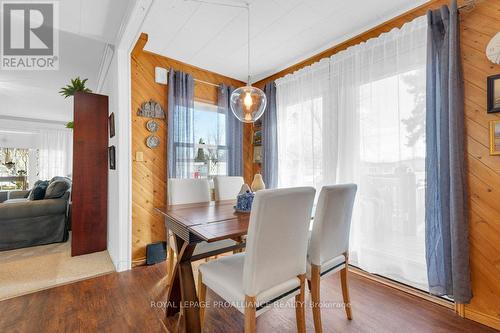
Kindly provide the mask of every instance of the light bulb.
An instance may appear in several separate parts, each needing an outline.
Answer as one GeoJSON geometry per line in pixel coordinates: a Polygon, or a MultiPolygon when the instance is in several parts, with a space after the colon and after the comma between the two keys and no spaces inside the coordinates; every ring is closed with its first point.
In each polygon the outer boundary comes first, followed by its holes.
{"type": "Polygon", "coordinates": [[[246,92],[244,99],[244,104],[246,107],[249,111],[253,104],[253,101],[250,92],[246,92]]]}
{"type": "Polygon", "coordinates": [[[249,86],[245,86],[237,89],[232,92],[230,99],[230,107],[235,117],[241,121],[246,123],[250,123],[254,122],[261,117],[265,109],[266,103],[267,102],[266,97],[263,91],[255,87],[249,86]]]}

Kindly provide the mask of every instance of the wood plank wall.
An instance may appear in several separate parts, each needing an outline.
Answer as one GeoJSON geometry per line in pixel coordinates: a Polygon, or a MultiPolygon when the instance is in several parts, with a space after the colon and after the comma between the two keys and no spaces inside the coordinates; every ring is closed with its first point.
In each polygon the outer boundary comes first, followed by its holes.
{"type": "MultiPolygon", "coordinates": [[[[146,147],[145,140],[151,134],[146,128],[146,122],[150,119],[137,116],[137,110],[143,102],[153,99],[159,103],[166,113],[167,107],[167,86],[155,83],[154,72],[155,67],[172,68],[192,74],[194,78],[216,84],[224,84],[238,87],[245,83],[192,66],[152,53],[142,50],[147,41],[147,34],[142,34],[137,43],[131,55],[132,114],[132,154],[133,158],[132,169],[132,257],[134,266],[144,263],[146,245],[153,242],[165,240],[163,217],[154,211],[154,207],[164,206],[166,201],[166,190],[167,168],[166,160],[167,126],[166,120],[158,120],[160,127],[157,136],[161,139],[160,148],[150,149],[146,147]],[[144,162],[135,161],[135,155],[138,151],[144,153],[144,162]]],[[[195,99],[201,101],[217,105],[217,87],[195,81],[195,99]]],[[[244,152],[245,160],[249,160],[248,143],[246,143],[244,152]]],[[[247,125],[245,129],[245,138],[251,138],[250,129],[247,125]]],[[[251,177],[251,169],[246,176],[251,177]]]]}
{"type": "MultiPolygon", "coordinates": [[[[490,63],[485,56],[485,49],[488,42],[500,29],[500,0],[479,0],[475,9],[461,14],[461,41],[464,75],[465,92],[466,134],[470,215],[470,245],[473,297],[471,303],[465,306],[463,313],[465,317],[496,328],[500,329],[500,165],[500,156],[489,156],[488,121],[499,119],[500,115],[486,114],[486,76],[500,73],[500,66],[490,63]]],[[[255,84],[262,89],[265,83],[283,76],[347,48],[377,36],[394,28],[400,27],[405,23],[423,14],[429,9],[435,9],[449,1],[437,0],[419,7],[347,41],[273,75],[255,84]]],[[[245,162],[249,168],[254,164],[250,160],[245,162]]]]}

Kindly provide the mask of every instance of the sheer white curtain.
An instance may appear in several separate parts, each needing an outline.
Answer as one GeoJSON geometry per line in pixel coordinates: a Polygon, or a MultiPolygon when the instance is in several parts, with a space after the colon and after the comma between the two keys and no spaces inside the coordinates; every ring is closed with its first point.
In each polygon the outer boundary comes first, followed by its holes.
{"type": "Polygon", "coordinates": [[[421,17],[403,26],[359,45],[350,48],[323,61],[277,81],[277,94],[280,186],[313,185],[318,189],[325,184],[352,182],[359,184],[351,232],[351,263],[364,269],[422,289],[427,289],[424,240],[425,130],[425,75],[426,53],[426,17],[421,17]]]}
{"type": "Polygon", "coordinates": [[[320,62],[312,65],[276,81],[277,90],[276,95],[278,131],[278,187],[284,187],[309,185],[319,188],[324,185],[334,183],[337,175],[331,171],[336,169],[336,151],[329,138],[336,130],[336,112],[331,112],[329,88],[329,62],[327,58],[320,62]]]}
{"type": "Polygon", "coordinates": [[[331,58],[331,72],[336,74],[332,78],[333,108],[339,112],[339,127],[344,132],[339,135],[341,151],[339,155],[338,182],[355,181],[359,186],[351,234],[351,262],[361,268],[425,290],[428,289],[425,259],[424,229],[425,205],[424,190],[425,182],[425,79],[427,26],[425,17],[421,17],[406,25],[365,43],[351,48],[331,58]]]}
{"type": "Polygon", "coordinates": [[[44,129],[40,131],[40,142],[38,168],[39,172],[38,178],[42,180],[49,180],[55,176],[71,176],[72,172],[72,148],[73,144],[72,137],[72,130],[44,129]]]}

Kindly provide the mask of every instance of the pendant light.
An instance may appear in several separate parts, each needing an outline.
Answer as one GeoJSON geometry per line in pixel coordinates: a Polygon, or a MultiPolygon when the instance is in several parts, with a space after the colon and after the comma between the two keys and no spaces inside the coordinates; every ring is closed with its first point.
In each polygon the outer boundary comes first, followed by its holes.
{"type": "Polygon", "coordinates": [[[259,119],[264,112],[267,101],[265,94],[261,89],[251,86],[250,77],[250,4],[246,3],[248,22],[248,39],[247,68],[247,74],[248,76],[247,85],[234,90],[230,97],[230,107],[233,113],[241,122],[252,123],[259,119]]]}

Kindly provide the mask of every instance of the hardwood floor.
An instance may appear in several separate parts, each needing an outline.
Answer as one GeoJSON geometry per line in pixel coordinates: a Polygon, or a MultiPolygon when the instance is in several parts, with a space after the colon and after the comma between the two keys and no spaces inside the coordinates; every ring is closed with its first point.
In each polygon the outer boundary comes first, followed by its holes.
{"type": "MultiPolygon", "coordinates": [[[[165,332],[175,324],[175,320],[171,319],[166,322],[163,308],[161,303],[166,294],[165,263],[156,266],[135,268],[131,271],[111,274],[0,302],[0,333],[19,332],[26,333],[33,332],[165,332]]],[[[393,289],[350,273],[350,287],[353,316],[352,322],[347,320],[343,308],[322,309],[323,332],[498,332],[474,322],[456,316],[451,310],[393,289]]],[[[242,332],[244,325],[243,315],[233,308],[218,308],[212,307],[205,310],[204,332],[242,332]]],[[[269,311],[257,318],[257,332],[296,332],[295,310],[291,305],[269,311]]],[[[321,294],[323,302],[342,302],[342,295],[339,274],[321,280],[321,294]]],[[[306,320],[307,332],[314,332],[312,310],[306,306],[306,320]]],[[[208,290],[207,301],[222,300],[208,290]]],[[[311,301],[307,291],[306,304],[311,301]]]]}

